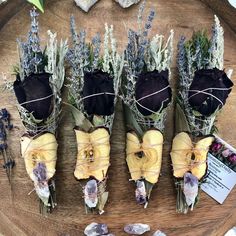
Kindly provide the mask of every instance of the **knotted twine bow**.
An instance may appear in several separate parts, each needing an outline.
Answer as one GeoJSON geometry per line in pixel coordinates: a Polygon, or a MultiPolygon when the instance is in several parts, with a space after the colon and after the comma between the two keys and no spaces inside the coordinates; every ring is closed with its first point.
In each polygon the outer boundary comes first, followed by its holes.
{"type": "Polygon", "coordinates": [[[190,172],[199,179],[200,179],[205,175],[206,171],[206,163],[208,150],[214,139],[214,137],[207,137],[200,140],[196,143],[193,143],[190,137],[187,133],[183,132],[182,132],[178,134],[177,134],[173,140],[172,149],[171,153],[170,153],[172,161],[174,176],[178,178],[182,178],[186,172],[190,172]]]}
{"type": "Polygon", "coordinates": [[[160,131],[156,130],[148,130],[143,136],[143,142],[141,143],[136,134],[128,132],[127,135],[127,143],[126,154],[127,158],[126,159],[132,179],[132,180],[136,181],[140,179],[144,178],[151,183],[157,183],[160,172],[162,159],[162,154],[163,136],[160,131]],[[142,156],[138,155],[142,153],[142,156]]]}
{"type": "Polygon", "coordinates": [[[90,133],[85,132],[80,130],[75,130],[77,142],[77,146],[78,150],[76,167],[74,173],[74,174],[77,179],[88,179],[89,177],[93,177],[100,181],[104,180],[106,176],[107,171],[110,164],[109,159],[110,161],[110,136],[108,131],[104,128],[99,128],[90,133]]]}

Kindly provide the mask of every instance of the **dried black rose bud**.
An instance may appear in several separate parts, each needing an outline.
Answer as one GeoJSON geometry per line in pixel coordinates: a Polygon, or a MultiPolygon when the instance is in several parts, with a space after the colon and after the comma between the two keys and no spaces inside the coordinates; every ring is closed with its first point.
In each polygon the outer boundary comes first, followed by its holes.
{"type": "Polygon", "coordinates": [[[52,93],[53,93],[49,83],[49,79],[51,75],[47,73],[43,73],[39,74],[32,74],[24,79],[23,83],[18,76],[17,78],[13,85],[15,94],[20,105],[21,105],[28,111],[33,114],[33,116],[37,119],[46,119],[50,114],[52,110],[52,100],[53,98],[52,93]]]}
{"type": "Polygon", "coordinates": [[[89,72],[85,73],[84,78],[83,96],[84,108],[86,112],[90,115],[94,115],[92,114],[106,116],[110,115],[114,113],[114,97],[115,99],[114,91],[113,78],[110,77],[108,73],[98,70],[97,70],[93,72],[89,72]]]}
{"type": "Polygon", "coordinates": [[[171,100],[172,94],[171,88],[169,87],[168,74],[168,70],[159,72],[156,69],[155,71],[142,73],[139,76],[136,85],[135,92],[135,96],[137,103],[137,107],[139,111],[142,115],[147,116],[153,114],[153,112],[157,112],[167,107],[171,100]]]}
{"type": "Polygon", "coordinates": [[[233,85],[232,81],[228,78],[225,72],[216,68],[212,69],[203,69],[196,71],[191,85],[190,86],[188,98],[189,99],[189,103],[192,107],[192,108],[200,113],[205,116],[209,116],[215,112],[218,108],[220,109],[224,105],[233,85]]]}

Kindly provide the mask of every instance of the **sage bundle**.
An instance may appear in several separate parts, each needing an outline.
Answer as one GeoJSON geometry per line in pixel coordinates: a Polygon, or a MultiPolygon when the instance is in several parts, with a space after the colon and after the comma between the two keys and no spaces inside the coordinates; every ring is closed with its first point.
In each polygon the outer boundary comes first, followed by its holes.
{"type": "Polygon", "coordinates": [[[143,14],[145,3],[144,1],[139,8],[138,21],[139,30],[135,31],[131,29],[128,30],[128,44],[125,50],[125,58],[124,73],[122,87],[125,121],[127,133],[126,134],[126,159],[132,181],[136,184],[135,197],[138,204],[142,204],[147,207],[152,188],[158,181],[161,169],[163,142],[164,140],[163,133],[165,126],[165,122],[167,111],[172,99],[172,94],[169,82],[170,74],[170,69],[173,50],[172,44],[173,42],[173,30],[171,30],[170,35],[165,43],[163,35],[156,34],[153,38],[149,38],[149,34],[155,14],[152,9],[145,24],[143,24],[143,14]]]}
{"type": "Polygon", "coordinates": [[[207,174],[207,156],[209,148],[214,140],[214,134],[217,130],[215,124],[216,118],[223,107],[234,83],[230,79],[233,70],[225,72],[223,68],[224,38],[223,33],[223,29],[220,24],[219,20],[215,15],[215,22],[213,27],[211,40],[208,38],[205,31],[201,31],[194,33],[191,39],[187,41],[182,37],[179,42],[178,49],[179,90],[176,101],[175,126],[177,134],[173,141],[171,156],[177,193],[177,201],[176,210],[180,213],[187,213],[189,209],[193,210],[199,199],[200,189],[201,184],[206,180],[207,174]]]}
{"type": "Polygon", "coordinates": [[[76,126],[74,127],[77,143],[77,160],[74,174],[82,187],[86,209],[87,212],[98,212],[102,214],[108,198],[108,191],[106,190],[107,172],[110,165],[110,138],[115,112],[115,105],[117,101],[121,75],[123,67],[123,57],[118,54],[116,45],[116,41],[113,35],[113,25],[109,26],[105,23],[105,30],[103,42],[100,34],[96,34],[90,43],[86,43],[86,33],[83,29],[77,35],[74,17],[71,17],[71,29],[73,41],[73,46],[68,53],[67,57],[68,61],[71,66],[71,73],[69,79],[69,105],[73,114],[76,126]],[[102,45],[104,50],[103,55],[101,49],[102,45]]]}
{"type": "Polygon", "coordinates": [[[19,59],[19,63],[15,68],[16,79],[13,85],[13,88],[18,102],[17,106],[20,114],[20,117],[26,130],[25,134],[20,138],[21,146],[21,154],[24,159],[26,170],[31,179],[34,183],[34,188],[40,200],[40,211],[43,213],[50,212],[56,205],[54,176],[56,171],[57,151],[58,144],[56,137],[56,132],[59,121],[61,109],[61,91],[64,81],[65,73],[64,64],[64,60],[67,50],[67,42],[62,40],[59,44],[54,33],[48,31],[49,38],[46,46],[43,50],[40,45],[40,40],[38,32],[38,14],[35,9],[30,10],[31,22],[31,26],[26,43],[18,39],[19,59]]]}

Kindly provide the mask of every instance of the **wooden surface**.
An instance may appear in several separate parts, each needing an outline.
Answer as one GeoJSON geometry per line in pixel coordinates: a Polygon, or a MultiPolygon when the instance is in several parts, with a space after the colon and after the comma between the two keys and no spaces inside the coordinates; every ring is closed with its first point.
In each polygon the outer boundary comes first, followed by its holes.
{"type": "MultiPolygon", "coordinates": [[[[165,133],[165,141],[163,158],[162,175],[157,186],[154,188],[148,210],[136,205],[134,198],[134,186],[132,182],[128,182],[129,176],[125,160],[125,131],[123,123],[122,110],[119,103],[117,110],[112,137],[111,166],[109,170],[109,177],[108,188],[110,192],[109,201],[105,208],[106,212],[102,216],[94,215],[85,215],[80,187],[73,175],[76,157],[76,147],[73,129],[74,124],[70,115],[64,111],[59,130],[59,146],[56,178],[58,206],[53,213],[46,218],[39,214],[38,203],[35,193],[27,195],[32,189],[33,185],[26,173],[23,160],[20,156],[19,147],[19,138],[24,132],[16,107],[14,95],[9,92],[3,92],[0,98],[0,107],[5,107],[10,111],[14,125],[18,127],[13,130],[8,138],[11,152],[16,161],[16,166],[13,171],[12,190],[11,192],[4,170],[0,169],[0,234],[7,235],[59,235],[64,236],[81,235],[86,225],[92,222],[100,222],[107,223],[111,232],[119,236],[125,235],[122,229],[125,224],[138,222],[150,224],[152,231],[160,229],[170,236],[222,236],[231,227],[236,224],[236,190],[235,188],[222,206],[202,192],[201,201],[195,211],[187,215],[179,215],[175,213],[176,194],[173,183],[169,154],[173,132],[173,121],[174,117],[173,106],[169,113],[165,133]]],[[[75,6],[72,0],[51,0],[47,1],[45,14],[40,16],[40,32],[43,43],[46,38],[46,31],[50,29],[58,32],[58,36],[64,38],[69,37],[69,16],[74,13],[78,27],[83,27],[87,30],[90,37],[98,31],[103,32],[103,24],[106,22],[114,24],[116,37],[122,51],[126,42],[124,23],[131,27],[136,26],[136,14],[139,6],[134,6],[126,10],[122,9],[113,0],[102,0],[92,8],[89,14],[85,14],[75,6]]],[[[199,0],[147,0],[147,11],[152,5],[157,13],[154,23],[152,34],[157,32],[167,35],[172,27],[175,31],[175,37],[172,85],[175,89],[177,79],[176,60],[176,45],[180,35],[191,36],[194,31],[205,27],[210,31],[213,21],[214,12],[203,2],[199,0]]],[[[11,65],[17,62],[16,38],[25,36],[30,25],[29,13],[30,5],[20,5],[18,13],[13,15],[0,31],[0,71],[6,73],[10,79],[15,80],[10,76],[11,65]]],[[[218,127],[222,138],[236,146],[236,88],[234,88],[223,111],[218,118],[218,127]]],[[[225,32],[225,68],[233,68],[236,73],[236,35],[230,26],[222,21],[225,32]]],[[[233,79],[236,84],[236,77],[234,72],[233,79]]],[[[152,235],[150,232],[145,235],[152,235]]]]}

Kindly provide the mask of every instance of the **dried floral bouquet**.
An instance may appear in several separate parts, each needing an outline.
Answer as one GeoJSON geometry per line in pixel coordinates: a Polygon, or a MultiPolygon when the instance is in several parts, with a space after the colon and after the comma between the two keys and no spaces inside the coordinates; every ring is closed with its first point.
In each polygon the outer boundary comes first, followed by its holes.
{"type": "Polygon", "coordinates": [[[162,159],[163,137],[164,125],[168,107],[171,101],[172,94],[169,82],[171,61],[173,50],[172,44],[173,42],[173,30],[170,31],[170,35],[165,43],[163,35],[156,34],[153,38],[149,38],[149,34],[155,14],[152,9],[145,24],[143,24],[143,14],[145,6],[145,0],[139,8],[138,21],[139,31],[128,29],[128,44],[125,51],[125,58],[124,73],[122,87],[125,120],[127,129],[126,140],[126,159],[131,178],[136,184],[135,196],[137,203],[142,204],[147,207],[153,185],[158,182],[161,167],[162,159]]]}
{"type": "Polygon", "coordinates": [[[191,40],[187,41],[182,37],[178,45],[179,92],[176,100],[175,129],[177,134],[173,140],[171,155],[173,170],[177,192],[177,199],[176,210],[180,213],[187,213],[190,207],[191,211],[198,201],[199,197],[201,183],[205,181],[207,172],[207,156],[209,148],[214,140],[213,134],[216,131],[215,122],[217,116],[224,105],[233,85],[230,77],[232,72],[230,69],[227,74],[223,69],[223,62],[224,44],[223,29],[220,25],[219,19],[215,16],[215,23],[213,27],[211,40],[209,39],[204,31],[194,33],[191,40]]]}
{"type": "Polygon", "coordinates": [[[64,61],[67,51],[67,42],[61,41],[59,45],[55,34],[48,30],[48,37],[47,46],[42,50],[40,45],[40,41],[38,33],[38,14],[35,9],[30,10],[31,22],[31,28],[28,34],[28,38],[26,42],[18,40],[19,58],[19,64],[14,69],[16,76],[16,80],[13,85],[14,91],[19,104],[17,105],[21,119],[27,132],[21,138],[21,154],[24,159],[27,172],[34,183],[34,188],[40,200],[40,211],[43,213],[50,212],[56,206],[55,191],[55,184],[53,178],[55,174],[55,169],[57,157],[57,149],[56,130],[58,125],[61,108],[61,89],[63,85],[65,76],[64,61]]]}
{"type": "Polygon", "coordinates": [[[108,192],[106,189],[107,173],[110,163],[110,139],[115,111],[115,106],[117,99],[124,58],[118,54],[116,46],[116,41],[113,35],[113,26],[108,27],[105,23],[105,31],[103,43],[100,34],[96,34],[91,43],[86,43],[86,32],[82,30],[77,34],[75,26],[74,16],[71,19],[71,29],[73,41],[73,47],[68,53],[67,57],[68,61],[71,66],[71,75],[69,79],[70,82],[68,86],[69,92],[69,102],[76,125],[75,130],[78,151],[76,167],[74,173],[75,176],[82,186],[83,190],[86,212],[98,212],[102,214],[108,198],[108,192]],[[103,55],[100,47],[103,47],[103,55]]]}

